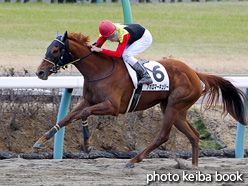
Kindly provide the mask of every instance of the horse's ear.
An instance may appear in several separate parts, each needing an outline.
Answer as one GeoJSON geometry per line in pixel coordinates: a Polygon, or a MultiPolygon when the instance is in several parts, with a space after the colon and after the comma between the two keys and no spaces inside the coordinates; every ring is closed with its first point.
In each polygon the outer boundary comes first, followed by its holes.
{"type": "Polygon", "coordinates": [[[67,38],[67,31],[65,31],[65,32],[61,39],[62,43],[63,41],[64,43],[67,38]]]}
{"type": "Polygon", "coordinates": [[[59,30],[58,32],[57,30],[55,40],[59,35],[59,30]]]}

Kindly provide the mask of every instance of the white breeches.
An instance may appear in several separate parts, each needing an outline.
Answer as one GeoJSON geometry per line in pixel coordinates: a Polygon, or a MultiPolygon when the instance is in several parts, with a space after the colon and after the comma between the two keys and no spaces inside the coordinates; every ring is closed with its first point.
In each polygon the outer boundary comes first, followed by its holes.
{"type": "Polygon", "coordinates": [[[146,29],[142,37],[141,38],[130,45],[126,46],[126,47],[122,55],[124,62],[128,62],[132,67],[138,60],[133,57],[139,54],[145,50],[151,45],[152,41],[152,37],[149,31],[146,29]]]}

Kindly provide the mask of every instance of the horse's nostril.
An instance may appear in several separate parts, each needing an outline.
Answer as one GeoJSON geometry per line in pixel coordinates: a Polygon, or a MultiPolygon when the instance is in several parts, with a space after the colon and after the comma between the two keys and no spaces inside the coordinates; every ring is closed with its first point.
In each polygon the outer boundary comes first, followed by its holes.
{"type": "Polygon", "coordinates": [[[39,76],[43,75],[45,72],[42,70],[41,70],[36,74],[39,76]]]}

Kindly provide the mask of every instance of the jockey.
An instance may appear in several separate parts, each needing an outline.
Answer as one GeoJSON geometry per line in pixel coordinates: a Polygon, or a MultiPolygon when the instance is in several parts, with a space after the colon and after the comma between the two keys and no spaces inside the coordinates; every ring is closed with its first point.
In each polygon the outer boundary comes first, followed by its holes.
{"type": "Polygon", "coordinates": [[[91,46],[91,51],[100,52],[108,56],[113,57],[119,58],[122,56],[123,60],[131,65],[137,72],[142,78],[139,82],[139,84],[150,84],[153,82],[150,76],[144,67],[140,64],[138,60],[133,57],[139,54],[145,50],[151,45],[152,41],[152,37],[150,33],[147,29],[143,27],[138,24],[115,24],[110,21],[106,20],[102,22],[99,27],[100,36],[96,42],[95,45],[91,46]],[[119,43],[116,51],[109,50],[100,48],[106,40],[110,40],[110,41],[119,43]]]}

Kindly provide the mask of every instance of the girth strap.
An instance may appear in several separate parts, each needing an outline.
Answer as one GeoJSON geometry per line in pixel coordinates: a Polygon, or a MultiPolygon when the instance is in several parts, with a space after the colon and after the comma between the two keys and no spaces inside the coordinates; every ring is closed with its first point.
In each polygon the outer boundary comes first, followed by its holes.
{"type": "MultiPolygon", "coordinates": [[[[135,88],[129,102],[128,107],[126,112],[133,112],[136,108],[138,104],[142,91],[143,84],[142,84],[138,85],[137,89],[136,90],[135,88]]],[[[141,77],[136,71],[137,75],[138,81],[142,78],[141,77]]]]}
{"type": "Polygon", "coordinates": [[[128,108],[128,112],[133,112],[135,110],[140,98],[142,91],[142,86],[144,85],[139,85],[137,89],[135,90],[131,104],[129,110],[128,108]]]}

